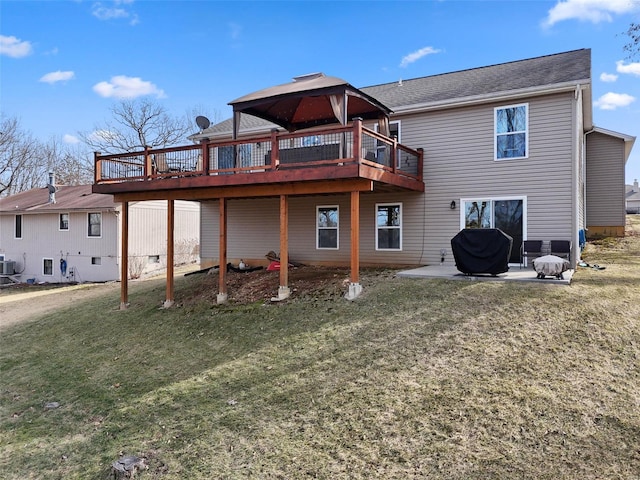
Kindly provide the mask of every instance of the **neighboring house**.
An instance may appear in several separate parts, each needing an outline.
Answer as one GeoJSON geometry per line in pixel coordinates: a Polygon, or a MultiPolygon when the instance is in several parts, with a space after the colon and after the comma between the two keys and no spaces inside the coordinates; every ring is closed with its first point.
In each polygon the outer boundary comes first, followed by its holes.
{"type": "Polygon", "coordinates": [[[640,190],[637,178],[635,179],[633,185],[626,185],[626,204],[625,206],[627,214],[640,214],[640,190]]]}
{"type": "Polygon", "coordinates": [[[635,137],[595,127],[585,133],[586,139],[586,213],[587,237],[592,238],[615,236],[625,236],[625,196],[624,191],[625,165],[635,140],[635,137]]]}
{"type": "MultiPolygon", "coordinates": [[[[265,263],[265,254],[274,249],[302,263],[351,266],[353,295],[357,297],[359,265],[407,265],[452,264],[451,239],[463,228],[500,228],[514,238],[510,263],[518,264],[523,239],[568,240],[572,243],[571,262],[575,267],[583,240],[590,230],[624,234],[624,166],[636,138],[594,126],[592,115],[591,51],[583,49],[552,55],[357,89],[332,77],[311,75],[231,101],[235,118],[205,128],[191,139],[201,144],[183,148],[184,164],[204,166],[176,170],[180,175],[154,172],[152,150],[124,156],[96,157],[97,181],[93,191],[115,194],[121,200],[180,197],[201,201],[201,265],[205,267],[241,259],[251,264],[265,263]],[[118,169],[135,162],[139,171],[130,177],[118,169]]],[[[286,298],[286,272],[280,277],[286,298]]]]}
{"type": "MultiPolygon", "coordinates": [[[[0,281],[27,281],[59,283],[76,282],[100,282],[120,280],[121,206],[114,203],[112,195],[91,193],[92,185],[58,186],[54,189],[39,188],[0,198],[0,261],[3,261],[0,281]]],[[[129,273],[134,277],[166,266],[167,230],[167,201],[137,203],[130,207],[129,214],[135,226],[129,230],[129,273]]],[[[179,221],[176,230],[176,242],[181,250],[180,262],[192,262],[196,259],[199,242],[199,204],[192,202],[182,202],[175,207],[179,212],[179,221]]]]}

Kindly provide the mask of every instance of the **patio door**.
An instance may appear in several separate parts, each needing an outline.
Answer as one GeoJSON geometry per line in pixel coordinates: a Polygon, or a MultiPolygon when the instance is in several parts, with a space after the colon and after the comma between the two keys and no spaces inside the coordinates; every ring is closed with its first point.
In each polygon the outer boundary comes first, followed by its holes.
{"type": "Polygon", "coordinates": [[[524,210],[524,199],[463,199],[463,228],[497,228],[513,238],[512,250],[509,263],[518,263],[520,260],[520,250],[523,238],[524,220],[523,214],[524,210]]]}

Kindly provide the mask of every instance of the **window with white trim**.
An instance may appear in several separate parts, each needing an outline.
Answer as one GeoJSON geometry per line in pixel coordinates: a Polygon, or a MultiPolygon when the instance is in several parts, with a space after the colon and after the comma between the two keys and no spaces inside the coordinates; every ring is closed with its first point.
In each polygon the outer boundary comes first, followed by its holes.
{"type": "Polygon", "coordinates": [[[317,216],[316,214],[317,224],[316,247],[318,249],[339,249],[339,208],[336,204],[332,206],[317,206],[317,216]]]}
{"type": "Polygon", "coordinates": [[[69,229],[69,213],[60,213],[59,216],[59,230],[62,231],[68,231],[69,229]]]}
{"type": "Polygon", "coordinates": [[[376,204],[376,250],[392,250],[397,251],[402,250],[402,203],[385,203],[383,204],[376,204]]]}
{"type": "Polygon", "coordinates": [[[101,237],[101,222],[102,218],[100,212],[89,212],[88,215],[88,237],[101,237]]]}
{"type": "Polygon", "coordinates": [[[494,109],[495,143],[495,160],[526,158],[528,157],[528,104],[521,104],[502,107],[498,107],[494,109]]]}
{"type": "Polygon", "coordinates": [[[53,258],[43,258],[42,271],[43,276],[53,276],[53,258]]]}
{"type": "Polygon", "coordinates": [[[22,238],[22,222],[23,216],[21,215],[15,215],[15,223],[14,236],[17,240],[22,238]]]}

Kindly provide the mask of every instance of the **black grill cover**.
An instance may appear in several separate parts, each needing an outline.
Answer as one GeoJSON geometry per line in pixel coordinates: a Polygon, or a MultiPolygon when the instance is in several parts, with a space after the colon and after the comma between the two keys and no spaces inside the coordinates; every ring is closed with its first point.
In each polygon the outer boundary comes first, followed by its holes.
{"type": "Polygon", "coordinates": [[[495,275],[509,271],[508,262],[510,257],[513,239],[500,229],[462,229],[451,241],[451,246],[457,269],[464,274],[490,274],[495,275]]]}

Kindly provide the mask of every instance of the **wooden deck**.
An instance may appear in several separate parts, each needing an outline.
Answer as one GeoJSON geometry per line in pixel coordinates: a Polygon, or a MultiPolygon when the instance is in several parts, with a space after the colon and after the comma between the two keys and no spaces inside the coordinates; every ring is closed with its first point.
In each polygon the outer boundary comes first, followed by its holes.
{"type": "Polygon", "coordinates": [[[273,132],[268,136],[244,137],[234,141],[213,142],[162,149],[146,149],[142,151],[111,155],[95,154],[95,179],[93,193],[114,194],[116,201],[159,199],[176,199],[195,200],[211,198],[240,198],[284,195],[401,190],[424,191],[422,172],[423,158],[422,151],[411,149],[362,126],[362,122],[357,120],[348,126],[329,127],[317,130],[292,133],[273,132]]]}

